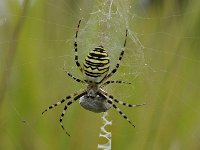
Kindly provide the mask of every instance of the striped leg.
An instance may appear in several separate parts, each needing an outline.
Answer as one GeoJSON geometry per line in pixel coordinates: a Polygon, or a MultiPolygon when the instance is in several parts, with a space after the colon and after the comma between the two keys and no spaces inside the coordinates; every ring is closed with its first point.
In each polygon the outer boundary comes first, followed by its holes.
{"type": "Polygon", "coordinates": [[[129,120],[129,118],[120,110],[121,109],[117,107],[112,101],[108,99],[107,102],[113,106],[113,109],[114,107],[116,111],[117,110],[120,115],[125,119],[134,127],[136,126],[129,120]]]}
{"type": "Polygon", "coordinates": [[[132,84],[130,82],[122,81],[114,80],[110,80],[112,81],[107,81],[100,86],[101,88],[107,86],[109,84],[114,84],[112,83],[116,84],[115,83],[119,84],[117,83],[122,84],[132,84]]]}
{"type": "Polygon", "coordinates": [[[73,98],[73,97],[78,95],[79,94],[83,92],[84,91],[81,91],[74,93],[68,96],[67,96],[61,100],[56,103],[53,104],[43,111],[42,114],[43,114],[50,109],[51,109],[61,104],[67,100],[73,98]]]}
{"type": "Polygon", "coordinates": [[[113,70],[104,78],[99,82],[101,83],[103,81],[107,80],[109,78],[118,70],[119,66],[120,63],[124,54],[124,52],[126,45],[126,43],[128,31],[126,28],[126,32],[124,44],[121,52],[119,57],[118,62],[113,70]]]}
{"type": "Polygon", "coordinates": [[[76,81],[80,83],[83,83],[84,85],[85,82],[77,78],[67,71],[65,69],[64,71],[68,76],[72,78],[76,81]]]}
{"type": "Polygon", "coordinates": [[[78,24],[76,33],[75,38],[74,44],[75,56],[75,62],[77,66],[80,70],[82,73],[83,70],[79,62],[78,57],[78,51],[77,53],[78,50],[77,45],[78,47],[77,42],[77,40],[79,28],[80,26],[81,21],[80,19],[78,24]]]}
{"type": "Polygon", "coordinates": [[[65,129],[62,123],[64,115],[65,115],[66,110],[67,110],[69,105],[70,105],[81,97],[87,93],[88,92],[83,91],[85,92],[83,92],[75,97],[73,98],[75,99],[71,100],[68,102],[66,104],[60,117],[60,121],[59,119],[60,123],[60,124],[62,128],[66,133],[69,137],[70,135],[65,129]]]}
{"type": "Polygon", "coordinates": [[[130,104],[116,99],[111,95],[101,89],[101,93],[109,98],[113,101],[120,104],[128,107],[131,107],[142,106],[146,104],[130,104]]]}

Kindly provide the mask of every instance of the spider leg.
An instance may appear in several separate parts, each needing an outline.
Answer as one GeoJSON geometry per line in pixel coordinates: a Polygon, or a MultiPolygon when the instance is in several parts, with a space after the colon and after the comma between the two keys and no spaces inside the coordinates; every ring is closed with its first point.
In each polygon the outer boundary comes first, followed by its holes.
{"type": "Polygon", "coordinates": [[[65,70],[63,71],[70,77],[76,81],[80,83],[86,84],[85,83],[84,81],[79,79],[80,78],[77,78],[73,75],[67,71],[65,70]]]}
{"type": "Polygon", "coordinates": [[[118,83],[121,84],[132,84],[129,82],[117,80],[110,80],[108,81],[107,81],[100,86],[101,88],[107,86],[109,84],[117,83],[118,85],[118,83]]]}
{"type": "Polygon", "coordinates": [[[42,114],[43,114],[49,110],[50,109],[52,109],[57,106],[61,104],[67,100],[73,98],[75,96],[76,96],[82,92],[84,91],[80,91],[78,92],[77,92],[67,96],[59,101],[53,104],[43,111],[42,114]]]}
{"type": "MultiPolygon", "coordinates": [[[[125,115],[126,114],[122,112],[119,107],[116,106],[111,99],[107,98],[107,103],[111,104],[114,109],[117,110],[118,113],[125,119],[134,127],[136,126],[129,120],[129,118],[125,115]]],[[[105,95],[100,92],[98,94],[103,97],[107,97],[105,95]]]]}
{"type": "Polygon", "coordinates": [[[65,106],[62,113],[60,117],[60,121],[59,119],[60,123],[60,124],[62,128],[66,133],[69,137],[70,135],[65,129],[62,123],[64,115],[65,115],[66,110],[67,110],[69,105],[70,105],[88,92],[85,91],[75,97],[73,98],[75,99],[71,100],[65,104],[65,106]]]}
{"type": "Polygon", "coordinates": [[[126,45],[127,36],[128,32],[127,28],[126,31],[124,44],[122,49],[117,63],[114,69],[106,76],[100,81],[101,84],[103,80],[104,81],[111,77],[118,69],[119,67],[119,65],[123,57],[126,45]]]}
{"type": "Polygon", "coordinates": [[[78,33],[81,21],[80,19],[79,21],[76,32],[74,44],[75,56],[75,62],[80,71],[83,72],[83,70],[79,62],[78,57],[78,51],[77,53],[78,50],[77,45],[78,47],[77,41],[78,33]]]}
{"type": "Polygon", "coordinates": [[[111,95],[101,89],[100,88],[101,93],[109,98],[113,101],[122,105],[129,107],[133,107],[142,106],[146,104],[130,104],[116,99],[111,95]]]}

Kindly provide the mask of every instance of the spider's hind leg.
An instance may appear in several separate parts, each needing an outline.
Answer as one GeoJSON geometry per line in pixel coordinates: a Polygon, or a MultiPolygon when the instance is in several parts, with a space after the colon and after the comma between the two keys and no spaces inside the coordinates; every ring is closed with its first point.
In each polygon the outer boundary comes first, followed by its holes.
{"type": "Polygon", "coordinates": [[[80,19],[79,21],[76,32],[75,36],[74,47],[75,55],[74,59],[75,57],[75,62],[80,71],[83,72],[83,69],[80,64],[78,56],[78,46],[77,41],[79,29],[81,21],[80,19]]]}
{"type": "Polygon", "coordinates": [[[85,84],[85,81],[83,81],[80,79],[76,77],[63,68],[64,72],[70,77],[77,82],[84,84],[85,84]]]}
{"type": "Polygon", "coordinates": [[[120,55],[118,59],[118,61],[114,69],[104,78],[99,82],[102,83],[102,82],[107,80],[109,78],[114,74],[116,73],[120,65],[120,63],[123,57],[126,45],[127,38],[128,32],[128,31],[126,28],[125,38],[122,50],[121,51],[120,55]]]}

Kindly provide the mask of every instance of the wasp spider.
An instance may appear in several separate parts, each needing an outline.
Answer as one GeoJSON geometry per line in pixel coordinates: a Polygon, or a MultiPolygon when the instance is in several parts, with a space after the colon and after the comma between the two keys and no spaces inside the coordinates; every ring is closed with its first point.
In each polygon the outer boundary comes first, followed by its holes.
{"type": "Polygon", "coordinates": [[[101,44],[100,46],[99,46],[95,48],[91,51],[89,53],[85,59],[83,66],[80,65],[77,51],[78,51],[77,45],[77,41],[78,33],[81,21],[80,19],[79,21],[76,32],[75,37],[74,47],[75,53],[75,61],[76,65],[84,76],[85,80],[82,80],[77,78],[70,73],[68,71],[64,70],[67,75],[76,81],[80,83],[86,84],[87,88],[85,89],[67,96],[59,101],[57,103],[53,104],[43,111],[42,114],[46,112],[46,111],[55,107],[63,103],[68,100],[69,101],[65,103],[64,109],[60,117],[60,123],[62,128],[66,133],[66,134],[70,136],[68,132],[65,129],[62,123],[63,119],[64,116],[66,111],[71,104],[79,99],[80,105],[84,108],[93,112],[100,113],[100,112],[104,112],[108,110],[112,107],[124,118],[133,126],[135,127],[134,125],[128,118],[118,107],[116,103],[129,107],[141,106],[145,104],[129,104],[118,100],[113,96],[109,94],[105,91],[102,88],[109,84],[117,83],[121,84],[122,83],[130,84],[130,83],[122,81],[116,80],[106,80],[109,78],[118,70],[120,62],[124,54],[124,50],[126,45],[127,33],[128,32],[126,29],[125,39],[124,44],[119,57],[116,65],[115,68],[110,71],[109,69],[110,67],[110,60],[106,51],[101,44]]]}

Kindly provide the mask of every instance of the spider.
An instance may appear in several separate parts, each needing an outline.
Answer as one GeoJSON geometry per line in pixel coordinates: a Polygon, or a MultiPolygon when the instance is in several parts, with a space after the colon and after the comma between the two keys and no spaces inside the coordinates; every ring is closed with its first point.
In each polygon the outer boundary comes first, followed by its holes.
{"type": "Polygon", "coordinates": [[[84,76],[85,80],[82,80],[76,77],[70,73],[68,71],[64,70],[67,75],[76,81],[83,84],[86,84],[87,88],[85,89],[67,96],[56,103],[53,104],[43,111],[42,114],[43,114],[48,110],[53,108],[63,103],[68,100],[69,100],[65,105],[59,121],[62,128],[66,133],[69,137],[70,135],[65,129],[62,123],[63,119],[64,116],[66,111],[71,104],[79,99],[80,105],[87,110],[98,113],[107,111],[108,110],[112,107],[125,119],[134,127],[136,126],[129,120],[129,119],[120,109],[116,104],[117,103],[128,107],[132,107],[146,105],[144,104],[131,104],[120,101],[115,98],[102,89],[104,87],[110,84],[116,83],[119,84],[123,83],[127,84],[131,84],[129,83],[124,81],[116,80],[107,80],[118,70],[120,62],[121,61],[124,54],[124,50],[125,48],[128,31],[126,28],[125,40],[117,63],[115,67],[115,68],[110,71],[110,59],[109,59],[107,51],[104,49],[102,45],[99,46],[90,51],[88,55],[86,57],[82,67],[79,62],[78,53],[78,46],[77,41],[79,29],[81,21],[82,20],[79,20],[75,36],[74,46],[75,56],[75,61],[76,65],[81,72],[84,76]]]}

